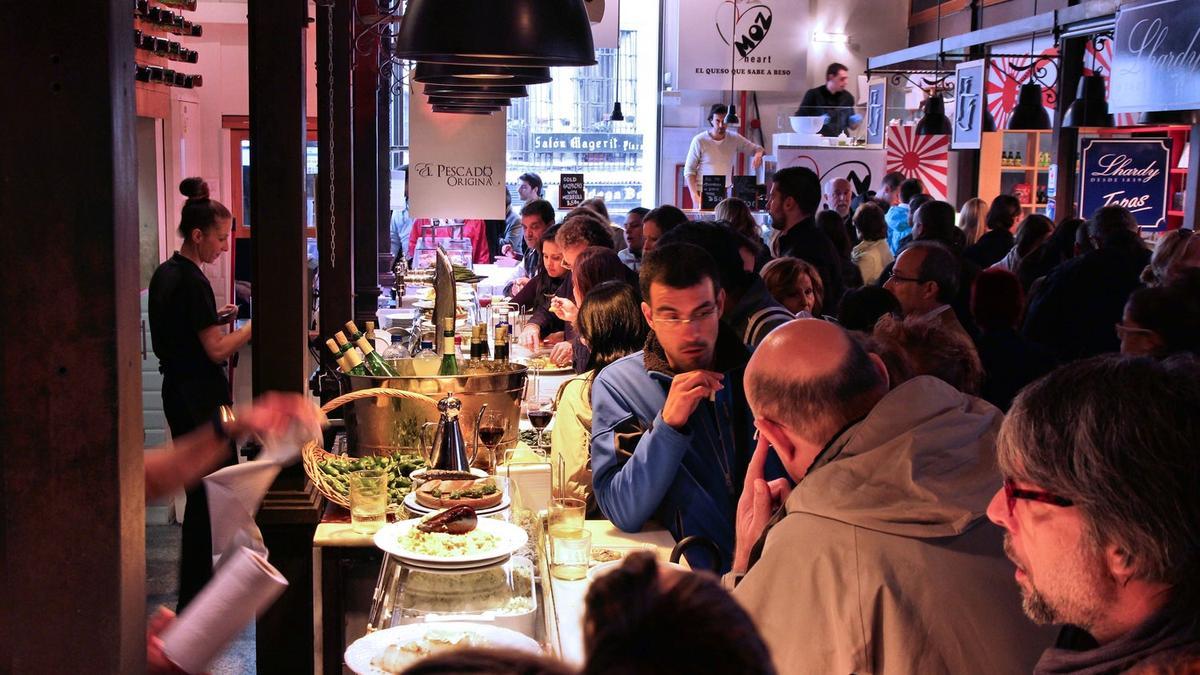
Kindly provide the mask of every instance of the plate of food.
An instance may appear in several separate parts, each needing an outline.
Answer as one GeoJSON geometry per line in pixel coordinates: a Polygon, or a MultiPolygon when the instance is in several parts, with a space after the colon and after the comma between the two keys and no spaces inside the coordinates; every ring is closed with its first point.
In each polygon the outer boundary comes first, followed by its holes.
{"type": "Polygon", "coordinates": [[[571,363],[560,366],[553,363],[548,356],[531,356],[514,360],[519,364],[523,365],[531,370],[535,370],[541,374],[548,375],[564,374],[573,372],[573,367],[571,363]]]}
{"type": "Polygon", "coordinates": [[[460,622],[440,622],[402,625],[368,634],[352,643],[344,654],[345,664],[358,675],[389,675],[401,672],[421,659],[443,652],[472,647],[501,648],[514,649],[534,654],[542,653],[540,647],[535,640],[514,630],[491,625],[460,622]]]}
{"type": "MultiPolygon", "coordinates": [[[[411,513],[423,515],[432,513],[441,510],[441,508],[433,508],[425,506],[418,501],[416,492],[410,492],[405,498],[403,502],[404,507],[411,513]]],[[[488,508],[477,509],[477,515],[484,516],[501,513],[510,507],[511,503],[507,494],[504,494],[496,505],[488,508]]]]}
{"type": "Polygon", "coordinates": [[[471,506],[459,505],[426,516],[388,524],[375,533],[374,540],[377,547],[405,562],[426,567],[472,567],[506,559],[527,542],[528,536],[522,528],[494,518],[480,518],[471,506]]]}
{"type": "Polygon", "coordinates": [[[504,491],[495,477],[488,476],[483,478],[453,479],[425,479],[414,492],[417,504],[428,510],[437,510],[460,506],[467,506],[477,511],[487,510],[498,506],[504,499],[504,491]]]}

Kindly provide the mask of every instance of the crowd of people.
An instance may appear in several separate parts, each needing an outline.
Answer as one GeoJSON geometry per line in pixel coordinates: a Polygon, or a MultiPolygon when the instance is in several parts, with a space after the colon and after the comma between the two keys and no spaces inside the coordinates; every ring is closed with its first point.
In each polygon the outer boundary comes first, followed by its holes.
{"type": "MultiPolygon", "coordinates": [[[[646,584],[646,561],[628,562],[625,582],[594,585],[588,605],[589,672],[608,672],[636,652],[638,664],[620,672],[682,672],[683,665],[737,658],[738,672],[1108,672],[1199,658],[1200,470],[1195,453],[1200,430],[1189,409],[1200,388],[1200,243],[1185,230],[1168,234],[1151,253],[1129,211],[1117,206],[1057,225],[1007,196],[955,206],[927,195],[919,181],[888,174],[876,192],[856,196],[847,180],[820,181],[810,170],[790,167],[776,172],[768,200],[771,230],[766,237],[745,203],[729,198],[717,208],[717,221],[693,221],[672,205],[631,211],[622,232],[593,204],[574,209],[556,226],[538,214],[543,238],[527,243],[544,256],[520,283],[537,311],[521,339],[527,346],[552,343],[552,358],[577,372],[560,390],[552,453],[567,466],[567,485],[597,515],[630,532],[656,521],[682,543],[690,567],[718,574],[748,623],[716,638],[662,625],[689,606],[689,624],[710,617],[689,597],[671,596],[670,605],[613,617],[603,596],[646,584]],[[667,657],[643,638],[687,646],[667,657]]],[[[548,204],[534,200],[520,212],[553,214],[548,204]]],[[[727,611],[715,600],[704,604],[714,613],[727,611]]]]}

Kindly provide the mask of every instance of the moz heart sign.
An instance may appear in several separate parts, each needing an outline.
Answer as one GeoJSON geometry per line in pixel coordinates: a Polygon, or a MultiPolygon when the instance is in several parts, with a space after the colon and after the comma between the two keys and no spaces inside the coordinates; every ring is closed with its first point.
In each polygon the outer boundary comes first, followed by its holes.
{"type": "Polygon", "coordinates": [[[678,21],[679,41],[679,87],[686,90],[728,90],[731,85],[731,66],[733,89],[773,91],[795,90],[805,86],[805,14],[795,0],[690,0],[681,3],[678,21]]]}

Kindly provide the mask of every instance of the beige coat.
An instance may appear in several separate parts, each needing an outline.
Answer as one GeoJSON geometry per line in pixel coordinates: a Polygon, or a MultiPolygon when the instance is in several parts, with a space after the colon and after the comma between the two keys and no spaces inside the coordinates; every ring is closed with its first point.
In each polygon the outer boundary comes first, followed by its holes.
{"type": "Polygon", "coordinates": [[[592,411],[588,394],[594,373],[590,371],[567,380],[560,388],[556,405],[556,417],[551,433],[551,453],[552,465],[557,473],[561,460],[565,467],[566,483],[568,495],[592,503],[592,473],[590,463],[590,443],[592,419],[592,411]]]}
{"type": "Polygon", "coordinates": [[[1053,641],[1053,631],[1036,627],[1023,615],[1012,563],[1002,553],[1002,531],[986,519],[985,508],[1001,482],[995,463],[994,442],[1003,415],[987,402],[965,395],[936,378],[921,376],[897,386],[861,421],[838,436],[786,501],[787,514],[768,533],[761,557],[737,587],[734,594],[755,620],[767,642],[780,673],[860,674],[873,673],[1029,673],[1044,648],[1053,641]]]}

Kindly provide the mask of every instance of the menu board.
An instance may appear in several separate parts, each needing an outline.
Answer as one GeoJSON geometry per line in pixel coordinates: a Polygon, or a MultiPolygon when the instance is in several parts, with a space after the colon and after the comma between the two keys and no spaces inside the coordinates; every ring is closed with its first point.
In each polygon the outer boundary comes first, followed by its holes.
{"type": "Polygon", "coordinates": [[[1098,208],[1110,205],[1123,206],[1133,214],[1140,228],[1147,230],[1162,230],[1166,225],[1168,173],[1171,144],[1169,139],[1158,138],[1154,139],[1086,139],[1082,145],[1082,163],[1080,195],[1081,215],[1088,218],[1098,208]]]}
{"type": "Polygon", "coordinates": [[[726,184],[724,175],[702,175],[701,192],[701,210],[714,210],[718,204],[726,198],[726,184]]]}
{"type": "Polygon", "coordinates": [[[561,173],[558,195],[559,209],[570,209],[579,206],[585,199],[584,178],[584,174],[580,173],[561,173]]]}
{"type": "Polygon", "coordinates": [[[733,176],[733,181],[732,192],[734,197],[743,201],[752,209],[756,208],[758,193],[756,176],[750,175],[733,176]]]}

